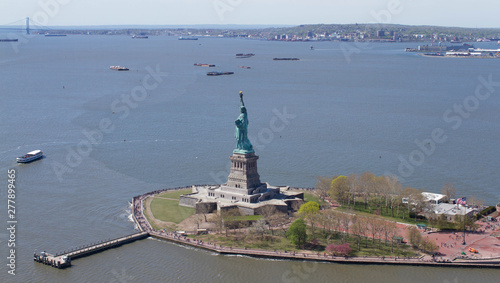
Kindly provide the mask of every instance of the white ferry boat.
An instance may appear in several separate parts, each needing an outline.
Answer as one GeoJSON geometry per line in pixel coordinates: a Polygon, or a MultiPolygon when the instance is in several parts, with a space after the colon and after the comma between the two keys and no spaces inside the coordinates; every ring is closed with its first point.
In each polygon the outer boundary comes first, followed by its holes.
{"type": "Polygon", "coordinates": [[[39,159],[43,157],[43,152],[40,150],[36,150],[29,152],[25,155],[17,158],[17,162],[20,163],[28,163],[35,160],[39,159]]]}

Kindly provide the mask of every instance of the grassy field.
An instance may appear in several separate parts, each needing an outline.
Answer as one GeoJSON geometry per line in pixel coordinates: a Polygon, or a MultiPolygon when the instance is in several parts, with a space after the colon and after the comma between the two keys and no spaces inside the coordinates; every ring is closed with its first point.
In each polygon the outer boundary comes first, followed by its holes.
{"type": "Polygon", "coordinates": [[[320,202],[319,197],[317,195],[310,193],[304,193],[304,199],[306,202],[311,201],[317,202],[319,204],[320,202]]]}
{"type": "Polygon", "coordinates": [[[410,218],[408,212],[404,209],[400,209],[398,214],[395,213],[395,215],[393,218],[391,214],[391,209],[386,212],[386,208],[379,209],[379,214],[373,214],[374,210],[372,207],[371,214],[369,209],[364,207],[364,203],[358,202],[352,211],[353,207],[349,208],[346,206],[339,207],[338,209],[342,211],[348,211],[353,212],[358,215],[366,216],[370,217],[377,216],[394,221],[412,224],[420,223],[425,224],[429,224],[426,219],[420,219],[420,218],[415,221],[415,218],[410,218]],[[404,214],[404,219],[402,218],[404,214]]]}
{"type": "Polygon", "coordinates": [[[327,205],[327,203],[319,198],[319,196],[314,193],[306,192],[304,192],[304,199],[306,202],[311,201],[313,201],[317,203],[321,206],[327,205]]]}
{"type": "Polygon", "coordinates": [[[267,240],[261,240],[256,237],[246,237],[243,239],[237,239],[237,237],[233,235],[226,237],[223,234],[219,235],[214,235],[210,234],[210,235],[195,236],[196,239],[200,239],[206,242],[210,242],[214,243],[228,247],[241,248],[256,249],[288,251],[298,251],[298,249],[287,239],[283,237],[271,237],[267,235],[267,240]]]}
{"type": "Polygon", "coordinates": [[[179,206],[178,201],[170,200],[168,199],[154,198],[151,203],[151,210],[155,218],[167,222],[173,222],[177,224],[183,220],[194,214],[196,209],[187,207],[179,206]]]}
{"type": "Polygon", "coordinates": [[[167,191],[162,193],[157,196],[159,197],[175,199],[179,199],[180,197],[180,195],[187,194],[191,193],[193,191],[190,189],[183,189],[185,190],[181,190],[167,191]]]}
{"type": "Polygon", "coordinates": [[[394,244],[392,253],[390,243],[386,246],[383,240],[381,244],[377,238],[373,244],[372,239],[368,238],[362,238],[360,244],[360,250],[358,251],[358,236],[351,236],[348,241],[352,250],[351,255],[356,256],[401,256],[399,257],[414,256],[416,252],[408,246],[403,244],[394,244]]]}

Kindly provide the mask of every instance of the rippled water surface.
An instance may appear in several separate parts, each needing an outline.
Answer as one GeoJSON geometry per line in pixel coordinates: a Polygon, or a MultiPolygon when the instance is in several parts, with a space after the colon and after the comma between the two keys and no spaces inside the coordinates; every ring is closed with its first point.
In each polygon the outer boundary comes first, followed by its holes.
{"type": "MultiPolygon", "coordinates": [[[[393,173],[402,178],[404,184],[438,193],[446,182],[454,183],[462,196],[474,195],[492,204],[499,201],[500,87],[495,87],[491,95],[475,104],[473,97],[482,77],[500,81],[499,60],[424,58],[402,50],[415,44],[390,44],[314,43],[315,50],[309,50],[310,43],[292,43],[231,39],[201,39],[197,41],[181,41],[171,37],[152,37],[142,41],[120,36],[87,36],[47,37],[35,36],[14,50],[9,42],[0,44],[0,130],[1,202],[6,203],[7,169],[16,169],[16,215],[18,220],[16,232],[16,276],[7,275],[6,264],[0,270],[0,282],[263,282],[440,282],[495,281],[500,274],[496,270],[347,265],[260,260],[251,258],[222,256],[149,239],[74,261],[71,269],[59,270],[32,262],[34,250],[55,252],[135,232],[128,203],[134,195],[168,187],[225,182],[229,168],[229,157],[234,146],[234,121],[238,115],[238,91],[244,91],[250,122],[249,130],[259,161],[260,179],[275,185],[314,186],[316,176],[371,171],[376,174],[393,173]],[[27,165],[16,165],[15,157],[35,149],[42,149],[47,158],[27,165]],[[446,140],[433,146],[429,141],[435,129],[440,129],[446,140]],[[208,77],[206,71],[234,71],[232,76],[208,77]],[[470,102],[466,115],[454,113],[454,106],[470,102]],[[130,72],[109,71],[110,64],[130,67],[130,72]],[[251,59],[235,59],[235,53],[256,53],[251,59]],[[301,61],[272,61],[273,57],[299,57],[301,61]],[[194,67],[194,63],[217,64],[215,68],[194,67]],[[422,155],[419,143],[433,152],[422,155]],[[253,69],[241,69],[240,64],[253,69]]],[[[7,208],[1,205],[0,259],[5,263],[7,255],[7,208]]]]}

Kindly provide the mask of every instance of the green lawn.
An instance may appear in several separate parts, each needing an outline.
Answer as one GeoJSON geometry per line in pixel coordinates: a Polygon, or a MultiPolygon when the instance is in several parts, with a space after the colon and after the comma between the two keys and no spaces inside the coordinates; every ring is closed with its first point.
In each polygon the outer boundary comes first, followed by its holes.
{"type": "Polygon", "coordinates": [[[321,206],[328,204],[325,201],[321,200],[317,194],[306,192],[304,192],[304,199],[306,202],[311,201],[313,201],[317,203],[321,206]]]}
{"type": "Polygon", "coordinates": [[[154,198],[151,203],[151,210],[154,217],[162,221],[169,222],[173,222],[177,224],[183,220],[194,214],[196,209],[187,207],[179,206],[179,202],[177,201],[166,199],[154,198]]]}
{"type": "Polygon", "coordinates": [[[180,197],[180,195],[187,194],[191,193],[193,191],[190,189],[185,189],[183,190],[167,191],[160,194],[157,196],[161,197],[175,199],[179,199],[180,197]]]}
{"type": "Polygon", "coordinates": [[[298,251],[298,249],[287,239],[283,237],[273,237],[272,240],[260,240],[255,237],[247,237],[243,240],[239,239],[239,240],[233,235],[226,237],[222,234],[223,235],[213,235],[213,234],[197,236],[192,236],[193,238],[200,239],[206,242],[211,242],[219,244],[225,246],[229,246],[237,248],[260,249],[268,250],[293,251],[298,251]]]}
{"type": "MultiPolygon", "coordinates": [[[[422,219],[418,218],[416,222],[414,217],[410,218],[408,213],[405,208],[399,210],[399,214],[396,214],[396,209],[394,217],[392,217],[391,210],[386,211],[386,208],[380,208],[378,215],[384,218],[394,221],[412,224],[420,223],[425,224],[429,224],[427,219],[422,219]],[[404,219],[402,218],[404,214],[404,219]]],[[[357,202],[355,207],[348,208],[348,207],[344,205],[337,209],[344,211],[348,211],[352,208],[356,214],[360,215],[369,216],[373,216],[377,214],[372,213],[377,209],[371,208],[371,214],[369,208],[365,208],[363,202],[357,202]]]]}

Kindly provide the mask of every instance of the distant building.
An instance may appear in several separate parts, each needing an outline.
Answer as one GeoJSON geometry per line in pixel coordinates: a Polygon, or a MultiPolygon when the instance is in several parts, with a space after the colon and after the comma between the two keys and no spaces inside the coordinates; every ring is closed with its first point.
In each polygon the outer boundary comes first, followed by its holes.
{"type": "Polygon", "coordinates": [[[462,215],[469,216],[473,216],[473,215],[476,210],[465,206],[453,204],[445,203],[438,203],[440,204],[435,204],[431,205],[430,209],[425,213],[427,218],[434,216],[436,216],[445,215],[448,221],[454,221],[456,216],[464,216],[462,215]]]}
{"type": "MultiPolygon", "coordinates": [[[[420,194],[422,194],[424,202],[426,202],[432,204],[437,204],[449,201],[447,196],[445,195],[427,192],[423,192],[420,194]]],[[[402,198],[402,203],[404,204],[408,204],[409,199],[407,198],[409,197],[406,197],[402,198]]],[[[412,201],[412,204],[415,205],[414,201],[412,201]]]]}
{"type": "Polygon", "coordinates": [[[424,196],[424,201],[434,204],[438,204],[440,203],[447,202],[448,201],[448,197],[446,195],[433,193],[427,192],[422,192],[423,198],[424,196]]]}
{"type": "Polygon", "coordinates": [[[385,35],[385,31],[384,30],[381,30],[377,31],[377,36],[380,37],[384,37],[385,35]]]}

